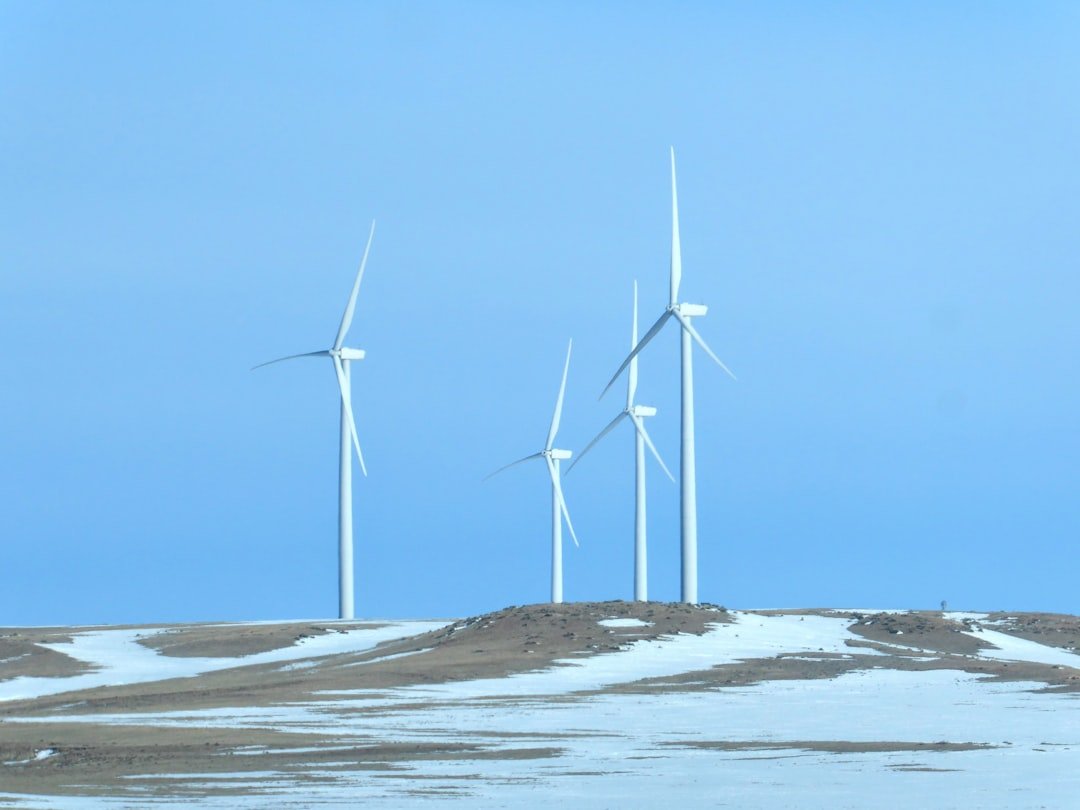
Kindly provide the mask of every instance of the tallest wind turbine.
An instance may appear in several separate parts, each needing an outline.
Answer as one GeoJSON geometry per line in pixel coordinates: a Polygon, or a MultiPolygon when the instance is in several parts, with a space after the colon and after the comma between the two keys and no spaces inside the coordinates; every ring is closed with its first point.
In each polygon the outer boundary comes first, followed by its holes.
{"type": "Polygon", "coordinates": [[[358,294],[375,229],[373,221],[361,263],[333,345],[330,349],[288,356],[260,364],[257,368],[286,360],[307,357],[329,357],[332,361],[340,392],[341,401],[339,471],[339,618],[354,619],[354,584],[352,502],[352,453],[354,448],[363,474],[367,473],[358,438],[351,403],[351,385],[350,362],[362,360],[366,354],[364,350],[349,348],[343,344],[353,319],[358,294]]]}
{"type": "Polygon", "coordinates": [[[609,390],[621,373],[672,317],[680,324],[681,342],[681,550],[681,601],[695,605],[698,601],[696,470],[695,448],[692,349],[695,342],[734,380],[734,375],[709,347],[691,323],[692,317],[702,317],[708,312],[705,305],[677,302],[682,274],[681,249],[678,214],[675,154],[671,148],[672,230],[669,303],[664,312],[636,345],[611,379],[601,396],[609,390]]]}

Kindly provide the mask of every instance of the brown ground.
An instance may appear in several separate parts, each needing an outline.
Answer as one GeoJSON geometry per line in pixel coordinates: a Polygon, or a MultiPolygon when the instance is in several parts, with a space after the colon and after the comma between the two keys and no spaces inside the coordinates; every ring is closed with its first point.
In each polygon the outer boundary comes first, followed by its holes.
{"type": "Polygon", "coordinates": [[[193,625],[167,628],[139,640],[140,644],[159,651],[163,655],[179,657],[232,657],[256,654],[290,646],[304,639],[323,635],[330,632],[342,632],[356,626],[377,627],[382,625],[337,622],[332,624],[313,624],[291,623],[267,624],[193,625]]]}
{"type": "Polygon", "coordinates": [[[1052,647],[1057,647],[1080,652],[1080,618],[1065,614],[1028,613],[1006,613],[998,612],[990,614],[982,624],[989,628],[1052,647]]]}
{"type": "MultiPolygon", "coordinates": [[[[0,766],[3,790],[20,793],[114,793],[132,788],[170,796],[239,790],[226,784],[185,786],[182,780],[149,779],[123,780],[131,775],[281,771],[295,781],[320,779],[309,771],[364,770],[394,778],[406,776],[408,763],[426,759],[544,758],[560,756],[552,736],[514,735],[511,722],[502,736],[508,746],[392,742],[255,729],[146,728],[79,722],[5,722],[5,718],[54,718],[101,713],[152,712],[301,703],[333,699],[325,693],[344,690],[387,690],[399,687],[495,677],[552,666],[554,661],[616,650],[633,641],[677,633],[703,633],[710,624],[733,621],[721,608],[661,603],[606,602],[514,607],[453,623],[436,631],[383,645],[361,654],[326,656],[301,669],[279,664],[244,666],[192,678],[87,690],[26,701],[0,702],[0,763],[31,759],[36,751],[53,748],[57,754],[39,762],[0,766]],[[597,622],[612,617],[642,619],[645,627],[605,628],[597,622]],[[375,660],[404,653],[405,657],[375,660]]],[[[853,634],[850,654],[781,655],[612,687],[610,691],[659,693],[739,687],[768,680],[830,678],[853,670],[884,666],[904,670],[951,669],[1009,681],[1034,681],[1054,690],[1080,691],[1080,670],[1036,664],[1002,662],[975,657],[986,643],[964,634],[973,624],[945,619],[940,613],[862,614],[807,610],[770,613],[817,613],[848,618],[853,634]],[[888,655],[863,655],[869,647],[888,655]]],[[[169,655],[222,656],[248,654],[292,644],[304,636],[338,631],[360,625],[332,622],[261,625],[204,625],[149,629],[144,643],[169,655]]],[[[60,654],[55,661],[36,642],[61,640],[60,631],[0,631],[0,659],[29,653],[0,667],[0,678],[14,677],[11,667],[18,666],[20,674],[76,674],[63,668],[82,665],[60,654]]],[[[697,747],[749,750],[789,749],[833,752],[970,750],[977,743],[805,741],[693,743],[697,747]]],[[[1080,618],[1039,614],[999,614],[986,621],[987,627],[1060,647],[1080,643],[1080,618]]],[[[356,695],[336,708],[339,713],[381,711],[356,695]]]]}
{"type": "Polygon", "coordinates": [[[90,669],[87,665],[63,654],[37,645],[41,643],[52,643],[70,641],[70,632],[53,632],[36,629],[0,629],[0,682],[24,675],[52,677],[65,677],[79,674],[90,669]]]}
{"type": "Polygon", "coordinates": [[[433,744],[350,740],[314,734],[295,734],[269,730],[174,728],[164,731],[160,728],[131,726],[109,729],[82,723],[21,724],[4,726],[0,741],[0,766],[3,770],[2,790],[18,793],[93,795],[115,794],[119,788],[158,789],[194,796],[227,792],[227,784],[178,784],[176,779],[146,777],[191,773],[228,775],[249,772],[280,771],[301,782],[310,778],[306,771],[374,771],[392,774],[400,770],[402,764],[430,760],[536,759],[557,756],[560,749],[525,745],[508,749],[458,743],[433,744]],[[45,760],[18,765],[5,764],[32,759],[36,752],[51,748],[56,753],[45,760]]]}
{"type": "Polygon", "coordinates": [[[973,656],[990,645],[964,633],[972,629],[971,624],[947,619],[938,612],[910,612],[902,614],[879,613],[871,614],[849,614],[853,620],[850,631],[868,640],[893,645],[913,647],[928,651],[973,656]]]}
{"type": "Polygon", "coordinates": [[[771,680],[809,680],[833,678],[846,673],[878,667],[907,671],[952,670],[978,675],[997,681],[1035,683],[1046,684],[1042,691],[1067,692],[1080,692],[1080,670],[1035,663],[995,661],[958,656],[944,656],[913,653],[897,654],[890,658],[857,654],[847,657],[819,652],[815,660],[808,660],[802,655],[781,655],[773,658],[745,660],[739,663],[717,666],[707,670],[687,672],[673,676],[645,679],[633,683],[614,686],[605,691],[624,693],[655,693],[661,691],[707,691],[724,687],[748,686],[771,680]]]}
{"type": "Polygon", "coordinates": [[[664,744],[676,747],[730,751],[781,750],[799,750],[830,753],[939,752],[964,751],[1001,747],[982,743],[920,742],[871,741],[856,742],[849,741],[694,741],[664,744]]]}

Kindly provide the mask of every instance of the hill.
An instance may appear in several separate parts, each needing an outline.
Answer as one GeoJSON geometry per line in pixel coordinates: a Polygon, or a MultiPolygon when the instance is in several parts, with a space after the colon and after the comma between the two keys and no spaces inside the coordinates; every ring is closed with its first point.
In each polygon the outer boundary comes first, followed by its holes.
{"type": "Polygon", "coordinates": [[[966,807],[1068,806],[1075,794],[1080,753],[1080,618],[1064,615],[807,609],[747,611],[679,604],[610,602],[520,606],[456,621],[298,622],[121,627],[0,629],[0,806],[32,808],[177,806],[258,807],[285,802],[300,807],[352,802],[395,807],[463,797],[473,806],[531,806],[544,797],[560,797],[576,806],[843,807],[885,806],[966,807]]]}

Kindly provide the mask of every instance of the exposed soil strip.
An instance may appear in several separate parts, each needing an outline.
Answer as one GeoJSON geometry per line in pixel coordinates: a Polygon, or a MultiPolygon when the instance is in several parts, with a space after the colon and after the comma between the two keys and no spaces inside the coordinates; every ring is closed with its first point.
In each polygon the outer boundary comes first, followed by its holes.
{"type": "Polygon", "coordinates": [[[947,752],[978,750],[1002,747],[988,744],[969,742],[927,742],[867,741],[856,742],[851,741],[692,741],[661,743],[670,747],[731,751],[786,750],[798,750],[829,753],[880,753],[903,752],[947,752]]]}

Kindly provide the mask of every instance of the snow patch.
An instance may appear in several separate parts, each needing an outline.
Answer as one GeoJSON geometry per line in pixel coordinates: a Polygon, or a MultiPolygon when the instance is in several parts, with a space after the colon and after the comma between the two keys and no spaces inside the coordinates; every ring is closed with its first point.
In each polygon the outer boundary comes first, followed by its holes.
{"type": "Polygon", "coordinates": [[[360,666],[383,662],[416,655],[432,651],[435,648],[424,648],[418,650],[386,655],[363,661],[355,662],[349,664],[346,666],[360,666]]]}
{"type": "Polygon", "coordinates": [[[1064,666],[1080,670],[1080,655],[1000,632],[986,629],[964,631],[966,635],[994,645],[997,649],[984,649],[979,651],[979,656],[998,660],[1019,661],[1064,666]]]}
{"type": "Polygon", "coordinates": [[[51,748],[46,748],[38,751],[29,759],[9,761],[2,763],[8,766],[22,765],[45,760],[53,756],[58,752],[51,748]]]}
{"type": "Polygon", "coordinates": [[[975,621],[984,621],[989,615],[985,613],[971,612],[949,611],[942,614],[945,618],[954,621],[962,622],[966,620],[975,621]]]}

